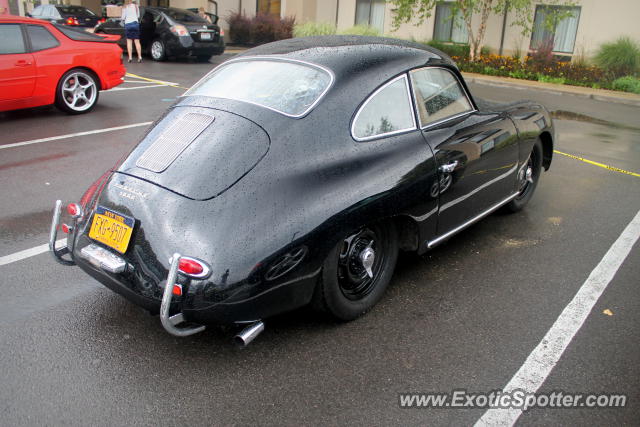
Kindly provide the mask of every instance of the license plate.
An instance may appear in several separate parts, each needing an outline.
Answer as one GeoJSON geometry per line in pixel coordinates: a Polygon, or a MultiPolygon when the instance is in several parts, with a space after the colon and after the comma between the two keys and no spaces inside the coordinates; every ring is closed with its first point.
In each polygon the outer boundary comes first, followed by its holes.
{"type": "Polygon", "coordinates": [[[200,36],[201,40],[211,40],[212,38],[212,34],[210,33],[200,33],[200,36]]]}
{"type": "Polygon", "coordinates": [[[129,216],[123,215],[101,206],[98,206],[94,215],[90,231],[89,232],[89,237],[110,247],[121,253],[126,252],[131,236],[134,227],[135,219],[129,216]]]}

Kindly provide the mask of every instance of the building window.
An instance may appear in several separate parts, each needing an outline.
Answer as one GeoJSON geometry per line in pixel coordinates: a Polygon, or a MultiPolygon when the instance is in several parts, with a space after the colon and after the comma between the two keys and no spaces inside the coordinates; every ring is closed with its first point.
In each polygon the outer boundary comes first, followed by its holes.
{"type": "Polygon", "coordinates": [[[537,5],[536,10],[531,40],[530,49],[535,50],[547,43],[553,43],[553,52],[568,53],[573,53],[581,9],[578,7],[571,7],[553,6],[537,5]],[[559,20],[557,18],[548,25],[547,21],[553,17],[549,15],[556,15],[567,11],[569,16],[559,20]]]}
{"type": "Polygon", "coordinates": [[[468,43],[468,31],[463,16],[459,10],[454,10],[453,4],[449,2],[444,2],[436,5],[435,23],[433,40],[458,43],[468,43]]]}
{"type": "Polygon", "coordinates": [[[281,0],[257,0],[257,13],[264,13],[279,17],[281,14],[281,0]]]}
{"type": "Polygon", "coordinates": [[[369,26],[377,29],[380,33],[384,33],[385,0],[357,0],[356,7],[356,17],[355,24],[358,25],[369,26]]]}

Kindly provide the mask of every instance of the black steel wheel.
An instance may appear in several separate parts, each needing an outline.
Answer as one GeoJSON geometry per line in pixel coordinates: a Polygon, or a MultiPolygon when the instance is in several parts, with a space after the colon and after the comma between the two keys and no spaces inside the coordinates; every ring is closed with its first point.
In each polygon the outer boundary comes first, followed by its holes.
{"type": "Polygon", "coordinates": [[[314,306],[337,319],[345,321],[352,320],[364,314],[376,304],[383,294],[391,279],[398,255],[398,243],[396,230],[392,222],[371,225],[363,228],[341,240],[330,252],[324,263],[320,282],[314,295],[314,306]]]}
{"type": "Polygon", "coordinates": [[[505,206],[506,210],[510,212],[517,212],[523,209],[533,195],[538,183],[542,169],[542,158],[543,154],[541,141],[538,139],[535,143],[525,166],[519,170],[518,177],[519,192],[517,196],[505,206]]]}

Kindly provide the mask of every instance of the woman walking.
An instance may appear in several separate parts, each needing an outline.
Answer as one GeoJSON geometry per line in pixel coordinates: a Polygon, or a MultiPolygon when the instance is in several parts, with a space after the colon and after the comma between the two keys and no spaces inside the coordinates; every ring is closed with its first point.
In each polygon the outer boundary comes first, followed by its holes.
{"type": "Polygon", "coordinates": [[[132,0],[125,0],[125,5],[122,10],[122,14],[121,18],[125,28],[125,35],[127,42],[128,62],[132,62],[132,42],[135,42],[135,45],[138,56],[138,62],[142,62],[140,38],[139,18],[140,18],[138,5],[132,0]]]}

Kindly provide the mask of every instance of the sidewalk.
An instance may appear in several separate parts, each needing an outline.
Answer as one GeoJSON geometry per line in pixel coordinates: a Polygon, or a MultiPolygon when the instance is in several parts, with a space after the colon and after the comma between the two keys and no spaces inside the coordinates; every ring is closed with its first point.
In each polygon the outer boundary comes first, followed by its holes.
{"type": "Polygon", "coordinates": [[[640,107],[640,95],[631,93],[614,91],[602,89],[596,89],[585,87],[548,83],[503,77],[490,76],[473,73],[462,73],[467,83],[473,83],[491,86],[507,86],[515,88],[549,92],[559,94],[566,94],[583,97],[600,101],[617,103],[640,107]]]}

